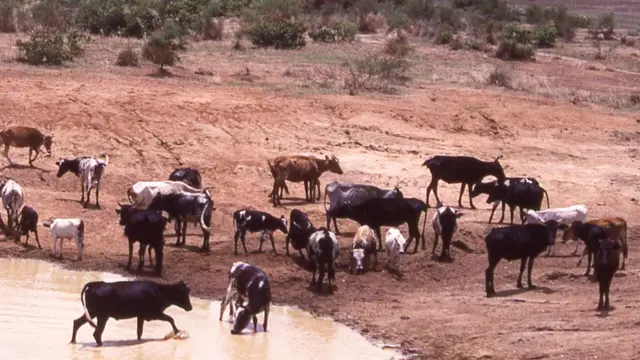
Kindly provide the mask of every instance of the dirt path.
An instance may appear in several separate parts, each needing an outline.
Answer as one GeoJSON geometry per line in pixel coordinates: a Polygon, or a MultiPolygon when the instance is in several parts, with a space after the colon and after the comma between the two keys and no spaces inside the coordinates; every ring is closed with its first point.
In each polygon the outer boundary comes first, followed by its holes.
{"type": "MultiPolygon", "coordinates": [[[[263,268],[272,278],[275,302],[300,306],[317,314],[329,315],[359,329],[368,336],[418,350],[424,358],[473,358],[518,359],[611,357],[630,360],[639,354],[637,303],[639,297],[637,224],[632,215],[638,211],[640,172],[636,163],[639,128],[636,118],[596,108],[483,90],[423,91],[400,97],[313,95],[285,96],[266,89],[223,86],[197,82],[65,69],[35,69],[16,65],[0,64],[0,124],[17,123],[35,125],[55,134],[54,157],[37,160],[38,169],[4,168],[1,176],[15,179],[26,188],[26,203],[38,209],[41,218],[81,216],[87,223],[85,260],[76,263],[74,245],[66,245],[64,264],[70,268],[125,272],[127,246],[114,211],[117,201],[126,202],[126,188],[137,181],[164,179],[178,164],[200,168],[205,186],[212,186],[216,207],[211,254],[198,254],[201,243],[197,228],[190,228],[186,249],[167,248],[164,281],[188,280],[195,296],[220,298],[226,286],[226,274],[232,261],[245,260],[263,268]],[[581,203],[589,207],[589,216],[623,215],[631,225],[629,267],[614,279],[612,297],[614,311],[597,314],[597,284],[587,281],[571,256],[574,244],[557,245],[558,257],[537,259],[533,274],[538,291],[521,291],[514,288],[519,263],[500,263],[496,273],[496,288],[501,296],[489,299],[484,297],[484,272],[487,262],[483,247],[490,207],[481,196],[474,201],[480,210],[466,212],[456,236],[477,250],[469,254],[453,249],[454,263],[438,263],[426,250],[407,257],[404,278],[395,278],[383,270],[384,254],[376,272],[351,277],[346,271],[346,250],[341,253],[336,292],[333,296],[318,295],[308,290],[309,273],[301,268],[296,254],[284,256],[284,235],[276,234],[278,255],[267,244],[265,253],[233,256],[231,212],[249,205],[281,216],[297,206],[310,213],[315,224],[324,224],[322,205],[285,199],[283,208],[274,209],[268,202],[270,178],[265,159],[284,153],[297,152],[331,153],[339,156],[345,175],[324,174],[323,184],[335,179],[390,187],[405,180],[404,195],[422,198],[430,175],[420,164],[434,154],[469,154],[488,160],[501,151],[508,176],[534,175],[549,192],[552,208],[581,203]],[[112,157],[100,192],[104,210],[81,211],[78,180],[70,176],[55,178],[57,156],[96,155],[105,152],[112,157]]],[[[0,255],[49,259],[52,245],[45,228],[40,229],[42,251],[1,240],[0,255]]],[[[444,203],[455,204],[459,186],[442,184],[439,190],[444,203]]],[[[26,165],[26,150],[11,149],[13,161],[26,165]]],[[[351,221],[338,223],[347,234],[357,228],[351,221]]],[[[247,246],[253,252],[258,246],[257,235],[249,236],[247,246]]],[[[291,184],[292,196],[302,198],[302,185],[291,184]]],[[[427,229],[427,249],[431,248],[433,233],[427,229]]],[[[341,245],[348,246],[350,237],[340,237],[341,245]]]]}

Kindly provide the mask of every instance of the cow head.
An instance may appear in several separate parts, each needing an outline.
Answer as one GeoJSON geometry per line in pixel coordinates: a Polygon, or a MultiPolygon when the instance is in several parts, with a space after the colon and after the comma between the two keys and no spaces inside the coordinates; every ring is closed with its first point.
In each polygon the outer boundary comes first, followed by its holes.
{"type": "Polygon", "coordinates": [[[494,161],[490,162],[487,163],[487,167],[486,171],[488,175],[492,175],[496,177],[498,181],[502,182],[506,180],[506,175],[505,177],[504,169],[500,163],[499,160],[503,157],[501,154],[496,157],[494,161]]]}
{"type": "Polygon", "coordinates": [[[54,136],[53,134],[51,135],[46,135],[44,138],[44,145],[48,155],[51,156],[51,154],[52,140],[54,136]]]}
{"type": "Polygon", "coordinates": [[[471,196],[474,198],[480,195],[481,194],[485,194],[491,196],[492,193],[495,192],[498,187],[498,182],[494,180],[495,181],[485,182],[479,182],[475,184],[472,188],[471,192],[471,196]]]}
{"type": "Polygon", "coordinates": [[[339,159],[334,155],[329,156],[327,154],[325,157],[325,162],[328,170],[334,173],[339,174],[343,174],[343,170],[341,168],[339,163],[339,159]]]}
{"type": "Polygon", "coordinates": [[[173,285],[173,304],[187,311],[191,311],[193,309],[192,305],[190,301],[190,289],[184,281],[181,281],[173,285]]]}
{"type": "Polygon", "coordinates": [[[287,225],[287,221],[284,215],[282,215],[278,224],[278,229],[282,231],[285,234],[289,233],[288,232],[287,225]]]}
{"type": "Polygon", "coordinates": [[[252,315],[247,309],[243,307],[238,311],[236,311],[236,318],[233,327],[230,332],[233,336],[241,333],[248,325],[252,317],[252,315]]]}
{"type": "Polygon", "coordinates": [[[128,205],[130,204],[123,205],[118,202],[117,204],[120,207],[115,209],[116,214],[118,214],[120,218],[119,223],[121,225],[127,225],[129,221],[130,215],[133,210],[133,205],[128,205]]]}
{"type": "Polygon", "coordinates": [[[365,248],[355,248],[351,250],[351,265],[350,269],[352,274],[354,269],[356,274],[362,273],[364,270],[365,248]]]}
{"type": "Polygon", "coordinates": [[[76,167],[75,169],[72,162],[68,159],[60,158],[55,164],[59,167],[58,172],[56,176],[59,178],[61,177],[66,173],[70,171],[77,175],[78,175],[76,167]]]}

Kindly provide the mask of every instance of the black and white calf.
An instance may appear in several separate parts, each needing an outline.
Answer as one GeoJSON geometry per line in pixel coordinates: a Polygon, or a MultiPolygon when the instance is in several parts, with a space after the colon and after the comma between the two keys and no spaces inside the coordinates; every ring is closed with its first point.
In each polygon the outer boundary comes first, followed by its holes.
{"type": "Polygon", "coordinates": [[[446,258],[450,263],[452,260],[450,252],[450,247],[453,235],[457,229],[457,219],[464,214],[449,206],[439,206],[436,210],[432,219],[432,225],[435,234],[432,254],[435,254],[438,242],[438,237],[442,236],[442,248],[439,260],[443,260],[446,258]]]}
{"type": "Polygon", "coordinates": [[[38,223],[38,213],[32,208],[28,206],[24,206],[21,211],[18,218],[17,225],[16,237],[15,242],[19,242],[22,235],[26,235],[25,245],[27,245],[29,237],[29,232],[33,232],[35,234],[35,238],[38,245],[39,249],[43,249],[42,248],[39,241],[37,229],[38,223]]]}
{"type": "Polygon", "coordinates": [[[322,226],[310,236],[307,248],[310,260],[312,273],[311,285],[316,284],[318,293],[322,291],[322,284],[326,267],[329,293],[333,293],[332,281],[335,281],[334,262],[338,256],[340,247],[335,234],[322,226]],[[316,271],[319,267],[319,275],[316,283],[316,271]]]}
{"type": "Polygon", "coordinates": [[[154,248],[156,255],[156,275],[161,275],[163,263],[164,231],[167,221],[159,211],[144,209],[138,209],[131,205],[122,205],[118,203],[120,208],[114,210],[120,217],[119,224],[124,226],[124,234],[127,236],[129,245],[129,253],[127,269],[130,269],[132,261],[133,246],[135,242],[140,242],[138,270],[139,272],[144,264],[144,255],[146,247],[149,246],[149,257],[151,264],[151,249],[154,248]]]}
{"type": "Polygon", "coordinates": [[[485,238],[485,242],[487,250],[489,265],[485,272],[486,288],[486,293],[487,297],[495,296],[494,281],[494,270],[501,259],[505,259],[509,261],[521,259],[521,263],[519,275],[517,279],[517,287],[522,289],[522,276],[528,261],[528,276],[527,280],[529,289],[535,287],[531,281],[531,276],[534,259],[545,250],[548,245],[554,242],[559,226],[558,222],[554,220],[549,220],[542,224],[527,224],[493,228],[485,238]]]}
{"type": "Polygon", "coordinates": [[[515,208],[519,206],[521,222],[524,222],[525,210],[533,210],[537,211],[541,209],[543,198],[546,193],[547,199],[547,207],[549,207],[549,198],[546,190],[541,187],[536,179],[532,178],[510,177],[502,183],[496,180],[484,183],[482,182],[475,184],[470,195],[474,198],[481,194],[487,194],[488,196],[486,203],[494,203],[489,221],[490,224],[498,205],[502,203],[502,214],[499,222],[502,223],[504,218],[505,205],[509,205],[510,209],[511,219],[510,223],[513,224],[513,217],[515,208]]]}
{"type": "Polygon", "coordinates": [[[188,222],[195,222],[199,221],[203,234],[203,243],[200,251],[208,251],[210,238],[212,213],[215,209],[214,203],[211,197],[209,190],[205,189],[203,194],[181,193],[159,194],[155,196],[147,208],[148,210],[165,211],[169,214],[169,219],[175,219],[178,229],[176,245],[184,245],[186,241],[186,230],[188,222]]]}
{"type": "Polygon", "coordinates": [[[235,315],[235,322],[230,334],[239,334],[249,323],[253,318],[254,332],[257,332],[257,314],[264,311],[264,315],[263,330],[267,332],[268,318],[272,298],[268,276],[258,267],[242,262],[234,262],[231,267],[229,273],[229,282],[226,294],[221,304],[219,321],[222,321],[223,314],[227,305],[230,306],[229,316],[233,318],[234,314],[232,299],[235,300],[237,308],[235,315]],[[243,297],[247,299],[248,303],[243,306],[243,297]]]}
{"type": "Polygon", "coordinates": [[[81,179],[81,201],[85,209],[88,205],[90,200],[90,194],[92,189],[95,188],[96,200],[96,206],[100,209],[99,199],[100,183],[106,167],[108,165],[109,159],[108,155],[106,155],[104,160],[86,156],[82,157],[72,158],[67,159],[63,158],[59,159],[56,164],[59,168],[57,175],[58,179],[68,172],[70,172],[81,179]],[[86,192],[86,203],[85,200],[85,190],[86,192]]]}
{"type": "Polygon", "coordinates": [[[289,257],[289,243],[294,249],[299,251],[301,258],[303,258],[302,249],[306,249],[309,241],[309,236],[316,231],[316,229],[309,219],[307,214],[298,209],[293,209],[290,214],[290,223],[289,231],[285,239],[286,245],[286,253],[289,257]]]}
{"type": "Polygon", "coordinates": [[[235,231],[234,240],[234,251],[236,255],[238,254],[237,250],[238,240],[240,238],[246,255],[247,251],[245,243],[245,236],[247,231],[253,233],[261,231],[259,252],[262,252],[262,248],[265,234],[269,235],[273,250],[276,254],[276,252],[273,234],[274,231],[279,230],[286,234],[288,234],[286,217],[282,216],[278,218],[266,212],[244,209],[234,211],[233,219],[235,231]]]}

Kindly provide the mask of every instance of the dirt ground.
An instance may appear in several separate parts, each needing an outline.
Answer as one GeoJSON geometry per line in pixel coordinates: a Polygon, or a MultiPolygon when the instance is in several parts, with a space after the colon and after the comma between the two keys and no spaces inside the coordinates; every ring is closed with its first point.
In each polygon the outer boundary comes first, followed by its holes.
{"type": "MultiPolygon", "coordinates": [[[[216,206],[211,253],[201,255],[199,228],[190,228],[186,248],[171,247],[176,238],[168,236],[163,281],[187,280],[194,296],[217,299],[223,296],[230,264],[241,259],[261,267],[270,275],[275,303],[295,305],[318,315],[327,315],[358,329],[367,336],[416,352],[420,358],[456,359],[639,358],[640,315],[636,314],[640,298],[638,224],[633,215],[638,211],[640,172],[637,161],[640,124],[638,113],[622,112],[595,105],[553,100],[492,87],[416,86],[398,96],[367,94],[356,96],[274,86],[285,64],[250,65],[259,75],[255,81],[233,80],[245,63],[219,60],[226,54],[212,54],[214,78],[193,75],[195,69],[208,60],[185,55],[185,63],[168,78],[148,76],[152,67],[119,68],[98,54],[101,48],[95,44],[88,49],[86,59],[64,68],[37,68],[5,61],[0,64],[0,125],[29,124],[54,134],[53,157],[37,159],[35,170],[24,166],[3,168],[1,177],[16,179],[26,190],[26,203],[39,211],[41,219],[81,216],[86,222],[85,260],[75,261],[75,246],[66,241],[63,261],[51,259],[52,242],[45,228],[39,229],[43,250],[18,245],[11,241],[0,241],[0,256],[38,258],[61,263],[71,269],[90,269],[126,273],[127,245],[114,210],[117,202],[126,203],[126,189],[137,181],[166,179],[175,166],[194,166],[201,170],[205,187],[211,185],[216,206]],[[441,263],[431,257],[433,230],[426,228],[427,250],[407,256],[402,278],[392,276],[383,268],[387,258],[382,252],[377,270],[358,277],[346,272],[346,249],[352,238],[342,235],[336,292],[331,296],[317,294],[307,289],[311,275],[295,253],[285,256],[284,234],[276,233],[277,255],[266,242],[264,253],[257,253],[257,233],[246,237],[250,254],[233,256],[232,212],[244,205],[287,216],[295,206],[309,213],[317,226],[324,223],[323,205],[303,203],[303,185],[290,183],[291,199],[284,199],[282,208],[273,208],[267,197],[272,181],[265,161],[278,155],[299,152],[337,155],[345,174],[325,173],[321,179],[323,185],[333,180],[374,184],[387,189],[402,181],[404,195],[423,199],[430,175],[421,162],[436,154],[466,154],[489,160],[502,151],[507,176],[534,176],[550,194],[551,208],[586,203],[590,218],[616,214],[628,218],[630,253],[626,271],[620,271],[612,283],[612,312],[596,312],[597,284],[584,276],[586,262],[576,268],[577,257],[570,256],[575,244],[556,245],[557,257],[536,259],[533,276],[537,291],[518,290],[515,286],[519,263],[501,262],[496,271],[497,298],[484,297],[484,271],[488,263],[482,238],[493,225],[486,224],[491,210],[483,195],[474,200],[478,210],[465,210],[455,237],[476,249],[470,254],[453,248],[454,263],[441,263]],[[111,160],[103,180],[101,195],[102,209],[83,210],[79,202],[79,181],[71,175],[56,179],[57,158],[95,154],[108,153],[111,160]]],[[[545,59],[525,65],[529,72],[568,73],[563,79],[598,86],[637,78],[612,72],[590,72],[545,59]]],[[[440,183],[440,198],[447,204],[456,206],[459,186],[440,183]]],[[[11,149],[10,156],[18,164],[27,165],[27,149],[11,149]]],[[[358,225],[343,219],[338,224],[346,235],[351,235],[358,225]]],[[[6,36],[2,41],[7,54],[15,38],[6,36]]]]}

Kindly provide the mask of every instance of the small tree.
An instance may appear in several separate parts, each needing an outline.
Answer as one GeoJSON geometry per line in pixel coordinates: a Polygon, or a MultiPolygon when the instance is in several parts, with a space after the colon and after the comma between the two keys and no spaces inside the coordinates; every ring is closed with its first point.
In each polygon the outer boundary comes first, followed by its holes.
{"type": "Polygon", "coordinates": [[[183,37],[186,33],[185,29],[174,22],[169,20],[163,26],[160,30],[154,32],[143,48],[143,58],[150,61],[159,66],[159,70],[163,71],[165,66],[171,66],[180,60],[178,53],[178,51],[185,49],[185,43],[183,37]]]}

